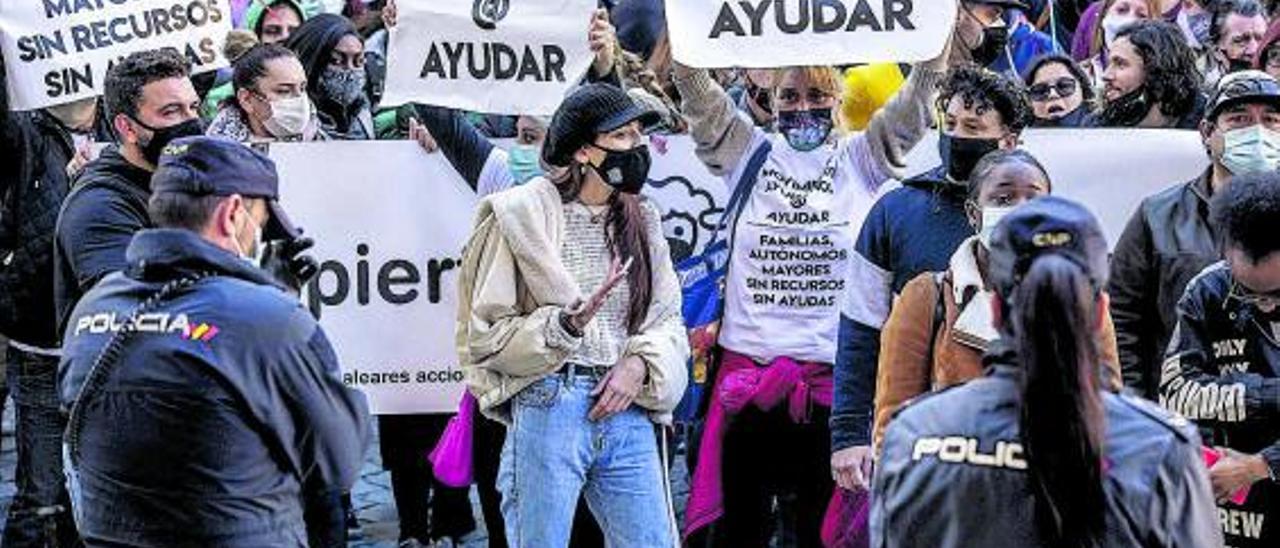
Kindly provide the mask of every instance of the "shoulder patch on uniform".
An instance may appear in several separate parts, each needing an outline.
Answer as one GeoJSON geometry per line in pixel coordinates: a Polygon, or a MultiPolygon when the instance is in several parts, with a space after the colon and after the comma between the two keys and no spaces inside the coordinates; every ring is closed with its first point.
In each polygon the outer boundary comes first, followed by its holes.
{"type": "Polygon", "coordinates": [[[1171,431],[1183,441],[1190,441],[1192,438],[1191,434],[1194,430],[1194,425],[1187,419],[1181,415],[1170,412],[1153,402],[1131,393],[1122,393],[1116,395],[1120,402],[1135,410],[1171,431]]]}

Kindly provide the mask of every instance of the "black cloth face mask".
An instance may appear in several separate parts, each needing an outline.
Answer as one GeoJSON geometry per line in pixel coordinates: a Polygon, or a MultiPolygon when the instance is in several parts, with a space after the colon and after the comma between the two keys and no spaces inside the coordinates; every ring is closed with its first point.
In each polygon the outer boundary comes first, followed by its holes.
{"type": "Polygon", "coordinates": [[[152,137],[145,143],[139,144],[144,159],[153,165],[157,165],[164,148],[173,141],[185,137],[200,136],[204,134],[204,128],[200,118],[194,118],[175,125],[159,128],[154,128],[142,122],[136,118],[132,118],[136,124],[152,132],[152,137]]]}
{"type": "Polygon", "coordinates": [[[618,191],[631,195],[639,194],[647,180],[651,162],[649,151],[647,145],[640,145],[628,150],[621,151],[604,148],[591,143],[591,146],[607,153],[604,159],[598,166],[592,166],[606,184],[618,191]]]}
{"type": "Polygon", "coordinates": [[[1146,117],[1150,110],[1150,105],[1146,95],[1146,88],[1139,88],[1113,101],[1109,101],[1104,104],[1101,116],[1104,126],[1113,127],[1135,127],[1146,117]]]}
{"type": "Polygon", "coordinates": [[[971,52],[974,62],[979,65],[984,67],[996,61],[1000,55],[1004,52],[1009,40],[1008,28],[1004,26],[988,26],[983,29],[983,39],[980,45],[971,52]]]}
{"type": "Polygon", "coordinates": [[[939,140],[939,153],[948,175],[955,183],[966,183],[981,158],[999,148],[999,139],[965,138],[942,134],[939,140]]]}

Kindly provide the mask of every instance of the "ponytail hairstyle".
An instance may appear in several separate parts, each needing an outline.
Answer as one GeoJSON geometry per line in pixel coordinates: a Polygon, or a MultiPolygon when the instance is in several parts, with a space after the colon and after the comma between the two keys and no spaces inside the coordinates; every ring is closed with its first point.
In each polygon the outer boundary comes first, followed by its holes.
{"type": "Polygon", "coordinates": [[[1095,336],[1099,291],[1078,264],[1052,253],[1035,259],[1020,285],[1015,289],[1007,320],[1022,371],[1020,432],[1032,481],[1038,528],[1049,547],[1080,548],[1100,546],[1104,525],[1103,456],[1104,450],[1105,418],[1098,376],[1099,352],[1095,336]]]}
{"type": "MultiPolygon", "coordinates": [[[[295,57],[292,51],[278,44],[257,44],[249,49],[232,62],[232,86],[234,91],[247,90],[257,92],[258,82],[269,73],[267,65],[270,61],[282,58],[295,57]]],[[[233,93],[224,100],[224,105],[231,105],[238,109],[242,115],[246,114],[238,102],[237,93],[233,93]]]]}
{"type": "MultiPolygon", "coordinates": [[[[614,191],[609,200],[604,226],[606,242],[613,257],[621,258],[624,264],[628,258],[634,260],[627,276],[630,298],[627,325],[629,334],[635,335],[641,330],[648,313],[652,298],[652,259],[645,215],[640,196],[614,191]]],[[[568,169],[560,170],[550,177],[556,185],[563,203],[570,203],[578,197],[584,184],[587,171],[592,167],[574,160],[568,169]]]]}
{"type": "Polygon", "coordinates": [[[1105,525],[1105,445],[1106,423],[1101,380],[1099,333],[1108,269],[1108,245],[1098,221],[1087,208],[1068,200],[1051,196],[1034,199],[1017,208],[1000,222],[993,233],[988,261],[988,277],[999,297],[1002,313],[1000,331],[1014,358],[1012,365],[1020,366],[1019,431],[1028,469],[1028,480],[1034,498],[1037,529],[1044,545],[1056,548],[1101,548],[1105,525]]]}

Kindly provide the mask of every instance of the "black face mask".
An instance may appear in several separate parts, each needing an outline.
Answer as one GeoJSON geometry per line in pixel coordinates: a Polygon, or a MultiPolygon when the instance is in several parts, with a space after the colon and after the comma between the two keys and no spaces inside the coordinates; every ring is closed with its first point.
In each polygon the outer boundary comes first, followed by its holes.
{"type": "Polygon", "coordinates": [[[1090,120],[1090,110],[1083,104],[1075,110],[1058,119],[1037,119],[1033,125],[1036,127],[1060,127],[1069,128],[1088,127],[1090,120]]]}
{"type": "Polygon", "coordinates": [[[980,159],[987,154],[999,149],[999,139],[961,138],[943,134],[939,140],[939,154],[950,178],[955,182],[963,183],[967,182],[980,159]]]}
{"type": "Polygon", "coordinates": [[[153,165],[157,165],[164,148],[173,141],[185,137],[199,136],[204,134],[204,129],[200,119],[196,118],[171,126],[160,128],[153,128],[134,118],[134,122],[153,133],[151,139],[145,143],[140,143],[141,152],[144,158],[153,165]]]}
{"type": "Polygon", "coordinates": [[[1144,88],[1140,88],[1113,101],[1108,101],[1104,104],[1101,116],[1103,125],[1109,127],[1135,127],[1146,117],[1150,110],[1150,106],[1144,88]]]}
{"type": "Polygon", "coordinates": [[[592,146],[607,153],[604,159],[598,166],[593,166],[605,183],[611,187],[621,192],[634,195],[639,194],[646,182],[651,164],[651,160],[647,146],[641,145],[629,150],[619,151],[603,148],[593,144],[592,146]]]}
{"type": "Polygon", "coordinates": [[[1250,70],[1253,68],[1251,61],[1247,59],[1235,59],[1227,58],[1226,74],[1250,70]]]}
{"type": "Polygon", "coordinates": [[[983,39],[980,45],[976,49],[972,50],[973,61],[980,66],[987,66],[994,62],[1004,52],[1009,39],[1007,26],[990,26],[983,29],[983,39]]]}

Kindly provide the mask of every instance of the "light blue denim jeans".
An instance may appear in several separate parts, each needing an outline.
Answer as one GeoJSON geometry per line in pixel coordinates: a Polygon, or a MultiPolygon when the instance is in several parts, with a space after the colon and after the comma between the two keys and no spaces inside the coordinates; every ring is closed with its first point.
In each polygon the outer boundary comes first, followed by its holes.
{"type": "Polygon", "coordinates": [[[504,444],[497,484],[503,496],[502,507],[509,541],[514,548],[554,548],[568,546],[576,504],[581,492],[604,533],[607,545],[614,548],[669,548],[677,545],[674,519],[654,425],[638,406],[598,422],[589,421],[588,414],[596,400],[589,395],[597,383],[593,377],[555,374],[524,389],[512,399],[512,423],[504,444]]]}

